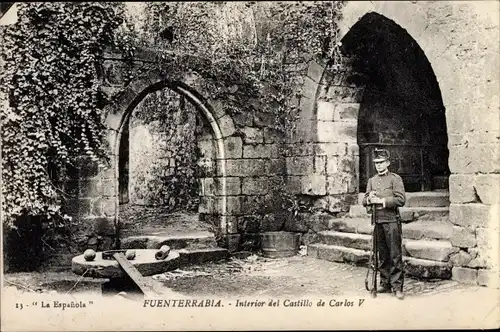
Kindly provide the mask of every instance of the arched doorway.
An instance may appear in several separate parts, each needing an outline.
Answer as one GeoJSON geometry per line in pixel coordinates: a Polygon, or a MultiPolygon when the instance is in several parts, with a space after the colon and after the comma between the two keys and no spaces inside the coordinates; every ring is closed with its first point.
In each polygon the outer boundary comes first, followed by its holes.
{"type": "Polygon", "coordinates": [[[353,59],[353,69],[363,75],[364,92],[359,111],[358,120],[357,140],[359,147],[359,190],[364,193],[368,178],[374,174],[371,152],[375,147],[384,148],[391,152],[391,170],[401,175],[408,191],[424,191],[448,188],[448,181],[449,170],[448,165],[447,132],[444,107],[439,86],[430,63],[416,41],[401,27],[393,21],[375,12],[370,12],[362,17],[342,39],[342,47],[345,54],[353,59]]]}
{"type": "MultiPolygon", "coordinates": [[[[129,153],[130,125],[131,115],[138,104],[149,94],[164,89],[168,89],[178,95],[184,104],[189,103],[197,112],[197,119],[202,120],[206,129],[204,139],[209,141],[210,150],[205,157],[198,160],[210,167],[213,174],[201,174],[201,186],[200,191],[201,200],[199,209],[200,219],[209,220],[217,227],[217,231],[223,234],[228,234],[228,225],[226,221],[227,200],[226,193],[226,175],[224,139],[231,134],[224,125],[220,126],[218,121],[223,115],[216,118],[211,107],[198,93],[188,86],[180,82],[173,82],[165,78],[157,78],[159,79],[141,80],[131,83],[132,89],[127,89],[126,93],[122,93],[122,101],[117,103],[114,109],[110,111],[107,119],[110,129],[116,128],[111,141],[113,145],[113,156],[115,160],[114,177],[116,185],[115,218],[120,221],[119,210],[120,203],[124,203],[130,199],[128,189],[130,180],[127,176],[129,162],[125,156],[129,153]],[[215,187],[212,183],[211,188],[205,188],[203,177],[217,178],[215,187]],[[205,191],[210,191],[212,198],[204,195],[205,191]]],[[[120,225],[115,223],[119,230],[120,225]]]]}

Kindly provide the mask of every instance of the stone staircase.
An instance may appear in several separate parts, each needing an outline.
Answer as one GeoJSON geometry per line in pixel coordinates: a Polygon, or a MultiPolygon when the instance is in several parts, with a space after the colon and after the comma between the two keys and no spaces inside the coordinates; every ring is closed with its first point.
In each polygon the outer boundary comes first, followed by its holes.
{"type": "Polygon", "coordinates": [[[124,230],[121,234],[121,249],[158,249],[163,245],[167,245],[173,250],[177,251],[180,255],[180,262],[181,266],[185,266],[195,264],[200,264],[205,262],[222,260],[228,258],[228,253],[227,249],[218,247],[214,234],[206,230],[194,229],[190,229],[183,225],[192,225],[200,222],[197,215],[175,215],[170,218],[166,216],[163,221],[150,223],[146,226],[132,230],[124,230]],[[175,219],[174,222],[170,219],[175,219]]]}
{"type": "MultiPolygon", "coordinates": [[[[405,273],[410,276],[427,279],[451,279],[451,265],[449,261],[450,255],[458,251],[450,242],[453,226],[448,220],[449,210],[449,195],[447,191],[433,191],[430,192],[407,193],[407,201],[405,207],[400,209],[403,222],[402,228],[403,234],[403,252],[405,264],[405,273]]],[[[366,213],[366,208],[360,204],[364,195],[360,194],[357,205],[351,206],[348,217],[328,220],[327,230],[318,233],[318,242],[308,245],[307,252],[308,256],[330,261],[351,263],[361,265],[367,265],[371,248],[373,226],[371,224],[370,215],[366,213]]]]}

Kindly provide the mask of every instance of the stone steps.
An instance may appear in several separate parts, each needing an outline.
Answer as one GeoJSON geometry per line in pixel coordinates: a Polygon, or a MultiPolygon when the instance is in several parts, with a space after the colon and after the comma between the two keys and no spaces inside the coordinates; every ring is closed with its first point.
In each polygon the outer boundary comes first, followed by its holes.
{"type": "MultiPolygon", "coordinates": [[[[350,263],[367,266],[369,259],[370,251],[368,250],[354,249],[341,246],[320,243],[316,244],[312,244],[307,246],[307,255],[317,259],[322,259],[335,262],[350,263]]],[[[420,259],[412,257],[404,256],[403,259],[405,263],[405,274],[411,276],[426,279],[450,279],[452,266],[445,262],[420,259]]]]}
{"type": "MultiPolygon", "coordinates": [[[[401,219],[405,222],[410,222],[418,220],[429,220],[444,221],[448,219],[449,213],[449,207],[402,207],[398,210],[400,210],[401,219]]],[[[351,205],[349,212],[349,217],[354,218],[365,217],[363,218],[368,218],[371,216],[367,212],[366,207],[359,205],[351,205]]]]}
{"type": "MultiPolygon", "coordinates": [[[[448,207],[450,204],[449,196],[449,192],[445,191],[427,191],[425,192],[410,192],[406,193],[406,200],[405,207],[448,207]]],[[[362,201],[365,193],[360,193],[358,196],[358,205],[362,205],[362,201]]]]}
{"type": "MultiPolygon", "coordinates": [[[[438,222],[430,220],[428,221],[418,221],[410,223],[406,223],[402,224],[403,238],[418,240],[424,239],[443,240],[450,240],[453,232],[453,225],[449,222],[438,222]]],[[[366,218],[333,218],[328,221],[328,229],[333,231],[363,234],[371,234],[373,230],[370,219],[366,218]]]]}
{"type": "MultiPolygon", "coordinates": [[[[457,252],[456,248],[453,247],[450,241],[443,240],[439,241],[431,240],[421,240],[403,239],[403,254],[406,256],[418,259],[422,259],[436,261],[447,262],[452,254],[457,252]]],[[[330,231],[319,232],[319,240],[323,244],[350,249],[370,251],[372,246],[372,236],[365,234],[359,234],[330,231]]]]}

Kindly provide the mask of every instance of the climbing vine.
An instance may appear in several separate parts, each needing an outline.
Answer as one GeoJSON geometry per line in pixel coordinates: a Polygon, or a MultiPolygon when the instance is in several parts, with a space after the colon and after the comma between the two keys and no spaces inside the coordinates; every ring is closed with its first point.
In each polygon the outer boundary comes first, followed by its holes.
{"type": "Polygon", "coordinates": [[[103,131],[102,110],[106,101],[99,89],[97,66],[104,47],[113,43],[115,30],[122,22],[122,5],[107,3],[18,3],[18,22],[3,29],[1,50],[2,62],[0,77],[0,85],[7,107],[3,107],[0,120],[2,124],[2,193],[3,197],[2,212],[5,223],[9,225],[19,216],[41,216],[49,218],[60,215],[61,198],[65,196],[63,183],[71,168],[78,167],[78,161],[83,156],[95,162],[105,163],[105,147],[103,143],[103,131]]]}
{"type": "MultiPolygon", "coordinates": [[[[303,72],[299,67],[308,61],[312,56],[331,59],[329,64],[334,69],[341,64],[341,54],[339,48],[337,21],[340,17],[343,1],[312,1],[308,2],[270,2],[263,4],[252,2],[224,2],[220,3],[200,2],[148,2],[145,6],[142,33],[134,32],[132,27],[123,34],[127,40],[133,40],[136,46],[148,46],[165,50],[165,57],[160,60],[160,67],[171,77],[181,76],[188,72],[195,73],[203,78],[204,85],[202,89],[206,98],[222,100],[226,112],[230,114],[247,113],[256,114],[263,113],[275,117],[275,129],[283,133],[291,133],[297,112],[297,98],[303,72]],[[259,17],[261,11],[267,12],[271,17],[259,17]],[[257,22],[258,19],[267,20],[267,25],[257,22]]],[[[133,52],[134,46],[126,49],[133,52]]]]}

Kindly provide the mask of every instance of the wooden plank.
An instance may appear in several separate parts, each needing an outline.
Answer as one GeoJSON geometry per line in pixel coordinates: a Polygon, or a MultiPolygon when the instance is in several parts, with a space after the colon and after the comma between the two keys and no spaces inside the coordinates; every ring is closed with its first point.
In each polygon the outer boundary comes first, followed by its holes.
{"type": "Polygon", "coordinates": [[[118,263],[124,271],[135,283],[138,286],[145,296],[152,297],[156,295],[160,295],[148,281],[148,280],[144,278],[138,270],[128,261],[123,253],[119,252],[113,254],[113,256],[118,263]]]}

